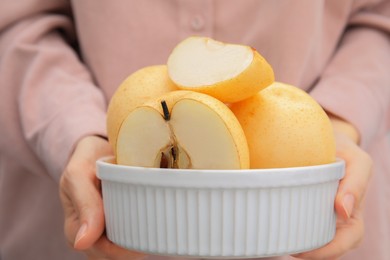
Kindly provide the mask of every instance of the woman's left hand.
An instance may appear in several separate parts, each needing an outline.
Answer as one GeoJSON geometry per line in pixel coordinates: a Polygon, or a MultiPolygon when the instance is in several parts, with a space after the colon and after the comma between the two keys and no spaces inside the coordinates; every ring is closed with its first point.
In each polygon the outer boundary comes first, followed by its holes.
{"type": "Polygon", "coordinates": [[[362,214],[363,206],[363,202],[370,177],[372,173],[372,161],[369,155],[358,146],[359,138],[358,133],[354,127],[346,122],[336,117],[331,116],[331,120],[334,128],[336,143],[336,156],[346,161],[346,172],[345,176],[340,182],[335,201],[335,208],[337,216],[337,220],[336,233],[334,239],[328,244],[323,247],[310,251],[294,255],[294,257],[301,259],[337,259],[352,249],[358,246],[363,237],[364,231],[364,224],[362,214]]]}

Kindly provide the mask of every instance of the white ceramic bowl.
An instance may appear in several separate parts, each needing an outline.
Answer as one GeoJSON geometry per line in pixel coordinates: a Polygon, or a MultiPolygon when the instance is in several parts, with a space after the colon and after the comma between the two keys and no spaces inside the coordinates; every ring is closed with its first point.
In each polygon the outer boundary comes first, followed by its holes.
{"type": "Polygon", "coordinates": [[[97,161],[97,173],[102,182],[102,186],[107,235],[111,241],[123,247],[152,254],[208,258],[251,258],[290,254],[309,250],[320,247],[331,241],[335,234],[336,220],[334,209],[334,201],[339,181],[344,176],[344,162],[340,160],[331,164],[316,166],[274,169],[244,170],[200,170],[156,169],[115,165],[108,158],[97,161]]]}

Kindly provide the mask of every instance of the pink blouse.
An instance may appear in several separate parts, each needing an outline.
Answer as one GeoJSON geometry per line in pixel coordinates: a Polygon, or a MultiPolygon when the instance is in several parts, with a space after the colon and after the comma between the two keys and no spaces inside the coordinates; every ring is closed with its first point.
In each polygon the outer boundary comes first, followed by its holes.
{"type": "Polygon", "coordinates": [[[251,45],[257,49],[273,66],[277,80],[298,86],[307,91],[327,110],[351,122],[360,131],[362,147],[371,154],[375,163],[375,170],[367,196],[365,212],[366,235],[360,247],[346,255],[343,259],[366,259],[389,260],[390,254],[390,134],[390,0],[303,0],[299,1],[287,0],[240,1],[228,0],[165,0],[66,1],[62,0],[3,0],[0,5],[0,259],[83,259],[82,255],[71,250],[64,239],[62,210],[58,196],[58,184],[61,173],[76,142],[84,136],[94,134],[106,135],[105,114],[108,101],[121,81],[132,72],[144,66],[166,63],[170,51],[181,40],[190,35],[205,35],[221,41],[251,45]]]}

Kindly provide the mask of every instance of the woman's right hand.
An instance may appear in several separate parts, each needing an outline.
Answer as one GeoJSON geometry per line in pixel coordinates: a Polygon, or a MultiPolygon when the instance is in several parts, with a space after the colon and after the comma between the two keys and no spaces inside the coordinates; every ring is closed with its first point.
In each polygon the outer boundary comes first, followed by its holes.
{"type": "Polygon", "coordinates": [[[95,136],[88,136],[79,141],[62,175],[60,183],[60,196],[65,215],[65,234],[68,241],[74,249],[84,251],[89,259],[132,259],[137,260],[145,258],[146,255],[119,247],[108,240],[104,232],[105,228],[103,205],[99,179],[96,176],[96,169],[95,164],[97,159],[105,156],[112,155],[111,147],[105,139],[95,136]]]}

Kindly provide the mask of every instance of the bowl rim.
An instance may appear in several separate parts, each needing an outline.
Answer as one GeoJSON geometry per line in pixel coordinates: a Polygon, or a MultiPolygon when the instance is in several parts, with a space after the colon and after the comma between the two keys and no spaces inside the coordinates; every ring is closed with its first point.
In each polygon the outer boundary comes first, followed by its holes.
{"type": "Polygon", "coordinates": [[[345,173],[345,161],[339,158],[334,162],[328,164],[309,166],[282,168],[256,169],[222,170],[179,169],[172,169],[150,168],[120,165],[115,164],[113,156],[100,158],[96,163],[96,174],[98,178],[104,182],[107,181],[140,185],[168,187],[191,188],[270,188],[318,184],[327,182],[338,181],[344,177],[345,173]]]}

